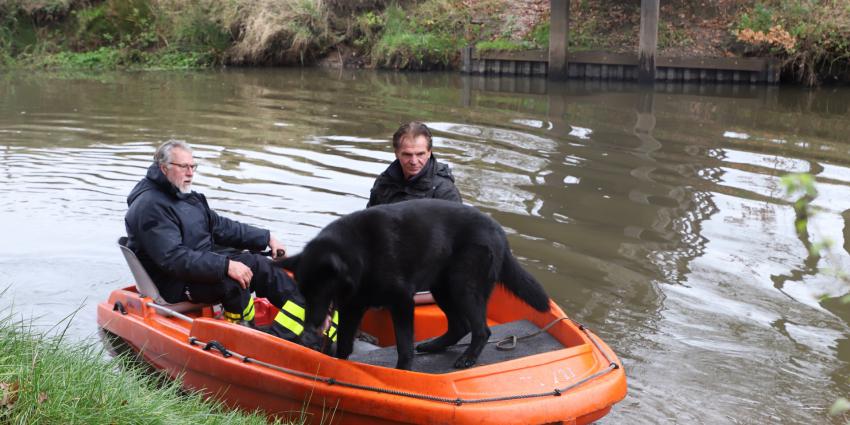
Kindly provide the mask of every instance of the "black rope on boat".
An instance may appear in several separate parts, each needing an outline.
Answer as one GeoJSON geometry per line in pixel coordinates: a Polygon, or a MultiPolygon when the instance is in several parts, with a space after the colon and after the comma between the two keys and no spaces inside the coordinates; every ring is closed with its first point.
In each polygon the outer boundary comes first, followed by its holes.
{"type": "Polygon", "coordinates": [[[497,350],[506,351],[512,350],[516,348],[518,339],[515,335],[511,335],[497,342],[495,346],[497,350]]]}
{"type": "MultiPolygon", "coordinates": [[[[569,320],[577,324],[597,349],[609,363],[608,367],[582,379],[570,385],[545,392],[475,399],[450,398],[410,392],[394,390],[378,387],[358,384],[302,372],[286,368],[248,357],[226,349],[222,344],[214,340],[207,343],[203,349],[207,351],[211,348],[215,348],[222,353],[223,357],[234,357],[245,363],[252,363],[294,376],[327,384],[391,395],[452,404],[459,406],[466,404],[475,404],[552,396],[557,397],[585,383],[602,376],[620,367],[617,363],[613,361],[601,348],[589,330],[578,322],[566,317],[561,317],[551,322],[539,331],[522,337],[514,337],[518,339],[525,339],[545,331],[561,320],[569,320]]],[[[189,337],[189,345],[205,344],[194,337],[189,337]]]]}
{"type": "Polygon", "coordinates": [[[115,301],[113,308],[113,311],[119,311],[122,315],[126,315],[128,314],[126,310],[126,309],[121,301],[115,301]]]}
{"type": "MultiPolygon", "coordinates": [[[[534,332],[519,337],[512,335],[506,337],[496,343],[496,348],[499,350],[506,351],[514,349],[519,341],[532,338],[538,335],[546,332],[559,321],[569,319],[566,317],[560,317],[555,319],[542,328],[534,332]]],[[[488,341],[489,344],[494,341],[488,341]]]]}
{"type": "MultiPolygon", "coordinates": [[[[517,346],[519,341],[532,338],[542,333],[547,332],[549,328],[550,328],[560,321],[565,320],[573,320],[566,317],[560,317],[555,319],[540,329],[531,333],[521,336],[509,335],[499,340],[488,340],[485,344],[495,344],[495,349],[502,351],[509,351],[515,349],[517,346]]],[[[432,352],[415,352],[416,355],[437,354],[432,352]]],[[[455,344],[452,346],[467,346],[471,343],[462,343],[460,344],[455,344]]]]}
{"type": "Polygon", "coordinates": [[[222,353],[223,357],[227,358],[233,355],[219,342],[214,340],[207,343],[203,348],[204,351],[208,351],[211,349],[217,350],[222,353]]]}

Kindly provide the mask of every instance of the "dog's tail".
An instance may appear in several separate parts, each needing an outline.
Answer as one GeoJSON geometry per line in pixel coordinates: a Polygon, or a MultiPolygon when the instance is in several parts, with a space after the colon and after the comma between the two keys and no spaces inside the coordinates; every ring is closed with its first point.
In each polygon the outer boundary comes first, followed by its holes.
{"type": "Polygon", "coordinates": [[[549,311],[549,298],[542,286],[531,274],[524,270],[511,253],[510,250],[506,250],[502,264],[502,268],[499,274],[499,280],[502,284],[519,298],[537,310],[543,312],[549,311]]]}

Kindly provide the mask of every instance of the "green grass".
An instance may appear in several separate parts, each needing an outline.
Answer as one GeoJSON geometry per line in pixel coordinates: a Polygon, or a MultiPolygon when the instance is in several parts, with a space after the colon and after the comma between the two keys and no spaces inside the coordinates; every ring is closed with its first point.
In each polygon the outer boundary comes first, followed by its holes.
{"type": "Polygon", "coordinates": [[[0,424],[27,424],[31,423],[70,424],[266,424],[266,417],[259,414],[246,414],[239,411],[228,410],[220,404],[204,400],[199,393],[187,393],[181,390],[177,381],[168,380],[139,366],[128,357],[120,356],[107,361],[100,343],[69,342],[62,331],[47,334],[38,332],[25,322],[12,319],[12,313],[3,312],[0,321],[0,424]]]}
{"type": "Polygon", "coordinates": [[[532,40],[535,44],[542,48],[548,48],[550,35],[550,23],[546,21],[539,24],[533,29],[531,34],[532,40]]]}
{"type": "Polygon", "coordinates": [[[447,67],[458,57],[460,48],[465,44],[463,38],[454,33],[463,18],[447,13],[438,13],[434,11],[445,5],[439,2],[425,2],[411,13],[394,4],[388,7],[384,14],[383,32],[372,49],[373,60],[383,66],[399,69],[426,69],[434,67],[447,67]]]}
{"type": "Polygon", "coordinates": [[[123,61],[123,54],[121,50],[114,48],[106,47],[102,47],[96,50],[81,52],[73,52],[65,51],[50,55],[41,56],[36,63],[40,68],[55,69],[74,70],[78,69],[97,70],[116,69],[123,61]]]}
{"type": "Polygon", "coordinates": [[[505,39],[498,39],[496,40],[479,42],[475,45],[477,51],[481,52],[494,51],[519,51],[537,48],[534,43],[527,41],[517,41],[505,39]]]}

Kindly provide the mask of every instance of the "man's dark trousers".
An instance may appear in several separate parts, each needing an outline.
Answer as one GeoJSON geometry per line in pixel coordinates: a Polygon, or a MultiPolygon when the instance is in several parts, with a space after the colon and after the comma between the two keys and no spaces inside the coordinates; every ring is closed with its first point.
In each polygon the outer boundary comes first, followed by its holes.
{"type": "Polygon", "coordinates": [[[253,316],[253,312],[244,312],[245,308],[252,305],[251,298],[251,291],[255,292],[258,297],[265,297],[274,305],[280,307],[297,292],[295,283],[282,269],[274,267],[270,259],[259,254],[245,253],[227,255],[231,260],[241,262],[251,269],[253,275],[248,290],[243,289],[239,283],[229,277],[217,284],[196,283],[187,285],[187,290],[191,301],[195,302],[212,304],[221,303],[224,310],[232,313],[241,312],[249,321],[253,316]]]}

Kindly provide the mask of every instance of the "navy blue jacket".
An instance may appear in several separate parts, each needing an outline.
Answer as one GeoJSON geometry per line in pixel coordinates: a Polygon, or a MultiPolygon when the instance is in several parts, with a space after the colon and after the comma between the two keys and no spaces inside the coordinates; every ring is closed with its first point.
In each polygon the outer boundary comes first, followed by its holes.
{"type": "Polygon", "coordinates": [[[220,216],[210,209],[204,196],[196,192],[184,194],[168,181],[155,162],[148,168],[147,175],[132,190],[127,199],[129,208],[125,216],[125,225],[128,237],[128,247],[135,252],[157,286],[162,296],[166,301],[174,303],[186,300],[185,289],[186,283],[219,284],[227,277],[228,260],[226,255],[215,251],[223,247],[239,249],[262,250],[267,246],[270,238],[269,231],[240,223],[220,216]]]}
{"type": "Polygon", "coordinates": [[[460,194],[454,183],[454,179],[447,164],[439,163],[433,154],[426,165],[417,175],[408,180],[405,180],[400,162],[396,159],[376,180],[371,191],[367,207],[398,202],[415,199],[432,198],[447,200],[462,203],[460,194]]]}

